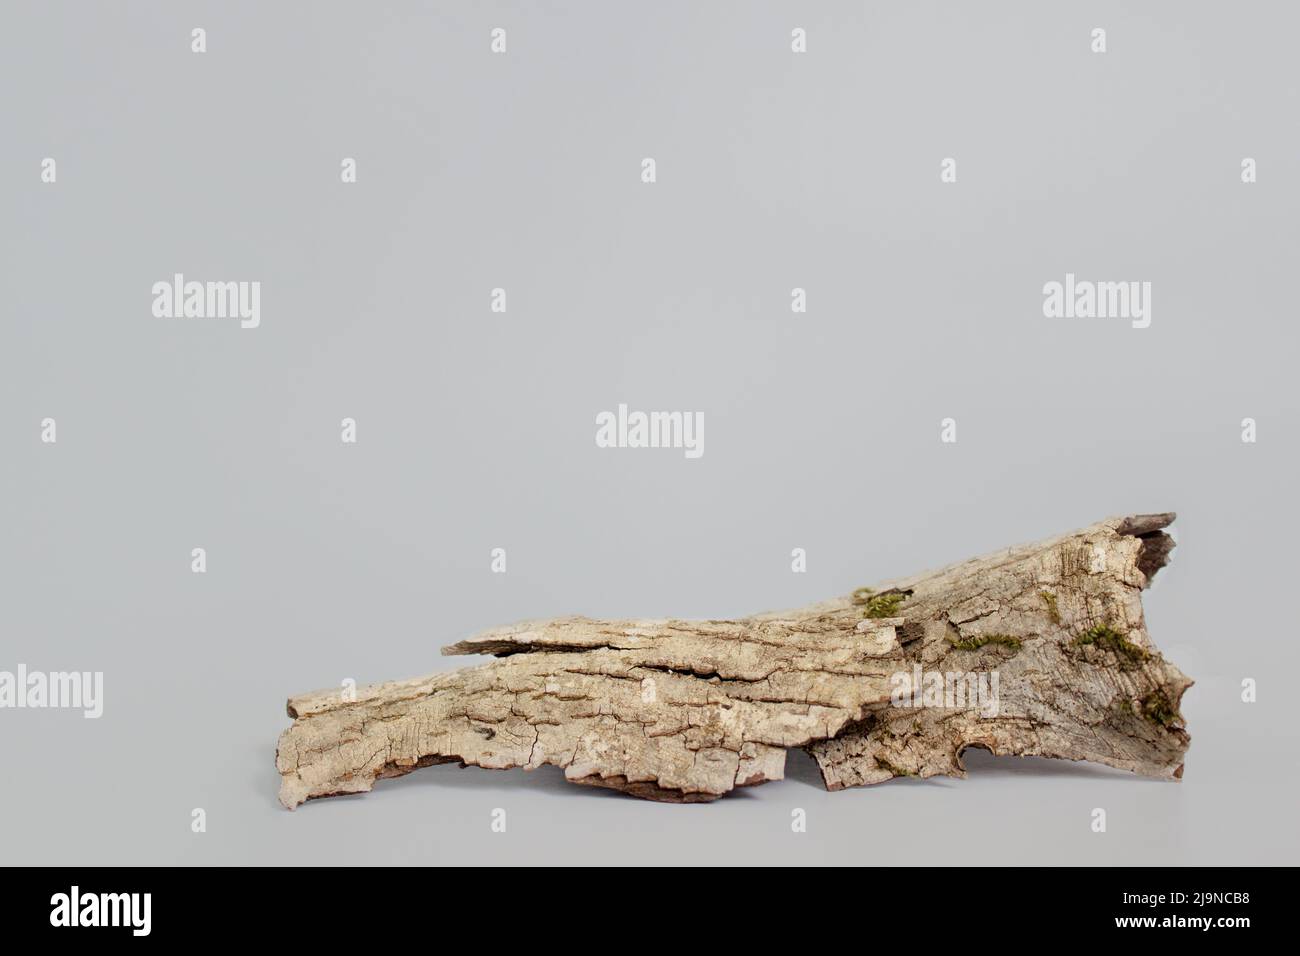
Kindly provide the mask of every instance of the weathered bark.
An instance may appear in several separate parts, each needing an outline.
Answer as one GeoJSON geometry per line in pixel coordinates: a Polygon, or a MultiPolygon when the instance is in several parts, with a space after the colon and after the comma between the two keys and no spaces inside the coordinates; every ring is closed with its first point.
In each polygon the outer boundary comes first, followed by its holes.
{"type": "Polygon", "coordinates": [[[726,621],[554,619],[494,630],[443,649],[445,654],[496,654],[497,660],[458,671],[359,688],[349,701],[336,689],[296,696],[287,703],[293,722],[279,740],[280,801],[290,809],[310,798],[371,790],[376,780],[445,761],[498,769],[554,764],[573,782],[619,789],[639,797],[680,802],[710,801],[736,788],[782,778],[786,749],[801,746],[815,756],[828,789],[881,782],[898,775],[964,774],[960,756],[966,747],[1096,762],[1156,777],[1180,778],[1189,738],[1177,707],[1191,681],[1158,654],[1144,626],[1140,594],[1170,555],[1172,513],[1111,519],[1071,534],[893,582],[800,610],[726,621]],[[965,684],[944,675],[973,676],[984,685],[965,684]],[[941,691],[961,685],[966,699],[941,691]],[[970,700],[973,685],[986,692],[970,700]]]}

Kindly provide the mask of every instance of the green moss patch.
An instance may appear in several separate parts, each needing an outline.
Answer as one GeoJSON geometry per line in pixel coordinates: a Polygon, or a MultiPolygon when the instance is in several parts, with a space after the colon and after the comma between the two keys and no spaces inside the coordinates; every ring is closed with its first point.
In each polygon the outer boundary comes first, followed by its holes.
{"type": "Polygon", "coordinates": [[[894,617],[902,604],[908,598],[908,593],[899,591],[889,591],[879,594],[875,594],[872,588],[857,588],[852,594],[851,600],[855,604],[864,606],[864,617],[874,619],[894,617]]]}
{"type": "Polygon", "coordinates": [[[1106,624],[1099,624],[1090,628],[1075,639],[1074,644],[1081,646],[1093,645],[1110,651],[1133,664],[1144,662],[1150,657],[1149,653],[1139,646],[1128,641],[1125,636],[1106,624]]]}
{"type": "Polygon", "coordinates": [[[976,650],[988,644],[996,644],[1006,646],[1014,650],[1019,650],[1022,644],[1020,639],[1010,635],[998,633],[982,634],[959,640],[950,642],[954,648],[961,650],[976,650]]]}
{"type": "Polygon", "coordinates": [[[885,759],[877,755],[874,758],[877,765],[896,776],[913,777],[918,775],[913,771],[898,767],[892,764],[885,759]]]}
{"type": "Polygon", "coordinates": [[[1157,690],[1148,695],[1141,700],[1140,707],[1142,715],[1151,721],[1163,727],[1168,728],[1182,722],[1182,716],[1163,691],[1157,690]]]}
{"type": "Polygon", "coordinates": [[[1061,622],[1057,596],[1052,592],[1044,590],[1038,593],[1046,605],[1048,610],[1048,617],[1053,624],[1059,625],[1061,622]]]}

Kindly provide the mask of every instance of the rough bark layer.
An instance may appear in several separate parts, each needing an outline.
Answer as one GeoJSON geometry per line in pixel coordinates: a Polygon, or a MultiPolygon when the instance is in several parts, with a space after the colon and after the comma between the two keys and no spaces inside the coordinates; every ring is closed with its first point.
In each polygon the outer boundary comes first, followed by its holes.
{"type": "Polygon", "coordinates": [[[443,654],[490,654],[498,658],[474,668],[358,688],[352,701],[335,689],[293,697],[286,708],[294,722],[281,736],[277,751],[281,802],[290,809],[311,798],[368,791],[377,780],[446,761],[497,769],[557,765],[575,783],[614,788],[651,800],[709,802],[736,788],[782,778],[787,748],[805,747],[819,763],[827,789],[877,783],[899,775],[963,775],[961,751],[975,745],[997,753],[1089,760],[1151,776],[1179,779],[1189,739],[1178,707],[1190,680],[1160,656],[1145,629],[1140,595],[1174,547],[1165,531],[1173,513],[1110,519],[1071,534],[893,582],[800,610],[727,621],[553,619],[493,630],[443,649],[443,654]]]}

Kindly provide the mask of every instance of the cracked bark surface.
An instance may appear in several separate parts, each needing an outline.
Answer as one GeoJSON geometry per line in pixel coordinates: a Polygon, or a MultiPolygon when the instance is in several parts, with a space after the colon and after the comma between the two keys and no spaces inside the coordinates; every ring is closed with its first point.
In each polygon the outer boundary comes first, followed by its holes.
{"type": "Polygon", "coordinates": [[[457,671],[357,688],[354,700],[344,700],[338,688],[291,697],[286,708],[293,722],[279,739],[280,802],[290,809],[311,798],[368,791],[381,779],[447,761],[496,769],[557,765],[573,783],[614,788],[643,798],[679,802],[711,801],[737,788],[782,779],[786,750],[803,747],[816,759],[828,790],[878,783],[900,775],[963,775],[963,749],[1092,761],[1154,777],[1180,779],[1189,738],[1177,708],[1191,681],[1158,653],[1145,628],[1140,593],[1170,557],[1172,513],[1110,519],[1069,534],[891,582],[801,609],[725,621],[552,619],[495,629],[442,649],[444,654],[494,654],[494,661],[457,671]],[[967,676],[985,680],[985,696],[973,700],[967,676]]]}

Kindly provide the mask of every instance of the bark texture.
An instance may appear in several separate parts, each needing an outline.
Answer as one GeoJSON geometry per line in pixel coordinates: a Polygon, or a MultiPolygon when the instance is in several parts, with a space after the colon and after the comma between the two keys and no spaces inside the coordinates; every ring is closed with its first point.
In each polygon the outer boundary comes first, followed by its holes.
{"type": "Polygon", "coordinates": [[[311,798],[367,791],[380,779],[446,761],[497,769],[559,765],[569,781],[675,802],[711,801],[736,788],[782,778],[786,749],[804,747],[816,758],[828,789],[878,783],[900,775],[964,775],[960,754],[973,745],[995,752],[1093,761],[1153,777],[1180,778],[1189,741],[1178,706],[1191,681],[1158,653],[1145,628],[1140,595],[1173,550],[1167,528],[1173,513],[1110,519],[1067,535],[892,582],[798,610],[723,621],[553,619],[492,630],[443,649],[443,654],[488,654],[497,658],[477,667],[358,688],[350,701],[337,688],[293,697],[286,706],[293,723],[281,736],[276,755],[282,805],[292,808],[311,798]]]}

